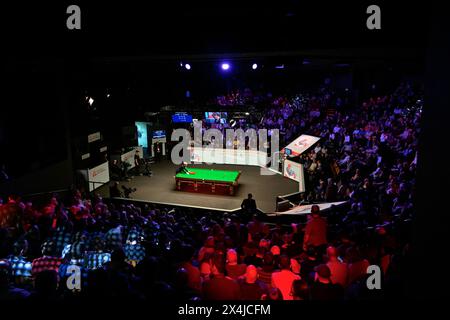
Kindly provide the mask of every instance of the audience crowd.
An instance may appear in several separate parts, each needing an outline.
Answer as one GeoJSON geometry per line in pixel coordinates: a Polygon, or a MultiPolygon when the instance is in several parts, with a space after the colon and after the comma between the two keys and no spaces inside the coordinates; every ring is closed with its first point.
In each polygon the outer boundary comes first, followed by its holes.
{"type": "Polygon", "coordinates": [[[272,98],[259,123],[247,123],[246,127],[281,129],[286,143],[303,133],[322,137],[321,141],[299,159],[304,165],[307,181],[307,193],[303,195],[302,203],[348,201],[346,206],[332,207],[326,215],[315,205],[307,221],[290,225],[272,224],[262,215],[220,214],[193,209],[183,209],[137,204],[131,202],[115,203],[73,191],[67,199],[53,194],[42,207],[12,195],[0,205],[0,300],[28,299],[32,300],[99,299],[118,298],[122,300],[148,301],[225,300],[343,300],[388,299],[405,295],[404,274],[410,264],[410,222],[414,215],[413,206],[417,144],[422,103],[421,93],[409,83],[404,83],[390,95],[371,98],[356,108],[351,108],[328,87],[324,87],[314,94],[303,94],[290,98],[272,98]],[[378,265],[382,272],[382,290],[369,290],[366,285],[368,265],[378,265]],[[81,290],[71,290],[66,281],[71,274],[71,265],[80,266],[81,290]]]}

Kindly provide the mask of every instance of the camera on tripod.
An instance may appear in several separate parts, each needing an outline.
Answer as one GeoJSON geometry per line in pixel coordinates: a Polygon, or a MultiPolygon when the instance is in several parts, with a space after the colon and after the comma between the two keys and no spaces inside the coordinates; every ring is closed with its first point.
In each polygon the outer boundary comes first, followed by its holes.
{"type": "Polygon", "coordinates": [[[131,194],[137,190],[136,188],[129,188],[123,185],[122,184],[122,188],[124,193],[125,198],[130,198],[130,194],[131,194]]]}

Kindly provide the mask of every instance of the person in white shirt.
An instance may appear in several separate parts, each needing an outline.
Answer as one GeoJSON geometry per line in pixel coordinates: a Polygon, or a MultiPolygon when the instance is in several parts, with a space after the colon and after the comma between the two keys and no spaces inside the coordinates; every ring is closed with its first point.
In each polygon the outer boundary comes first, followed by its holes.
{"type": "Polygon", "coordinates": [[[280,258],[280,263],[279,263],[281,271],[275,272],[272,275],[272,287],[277,288],[281,291],[284,300],[293,300],[291,293],[292,284],[294,280],[300,279],[300,276],[297,275],[290,270],[290,260],[288,256],[282,255],[280,258]]]}

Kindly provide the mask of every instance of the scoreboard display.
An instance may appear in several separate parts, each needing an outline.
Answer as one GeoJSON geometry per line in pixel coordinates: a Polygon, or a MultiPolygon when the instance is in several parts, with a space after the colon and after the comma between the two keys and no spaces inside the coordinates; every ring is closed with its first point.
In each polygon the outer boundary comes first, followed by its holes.
{"type": "Polygon", "coordinates": [[[193,119],[192,115],[185,113],[174,113],[176,114],[172,115],[172,122],[175,123],[192,123],[193,119]]]}

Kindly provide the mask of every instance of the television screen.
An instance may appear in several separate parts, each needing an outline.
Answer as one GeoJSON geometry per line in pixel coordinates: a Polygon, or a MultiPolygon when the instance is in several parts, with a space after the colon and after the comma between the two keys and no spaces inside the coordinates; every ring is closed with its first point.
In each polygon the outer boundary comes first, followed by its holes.
{"type": "Polygon", "coordinates": [[[166,134],[164,130],[155,130],[157,131],[153,131],[153,136],[152,134],[153,139],[158,139],[167,137],[166,136],[166,134]]]}
{"type": "Polygon", "coordinates": [[[193,119],[192,115],[185,113],[183,113],[179,112],[181,113],[176,113],[173,115],[172,116],[172,122],[175,123],[192,123],[193,119]]]}
{"type": "Polygon", "coordinates": [[[227,119],[227,112],[205,112],[205,121],[208,123],[220,123],[225,124],[227,119]]]}
{"type": "Polygon", "coordinates": [[[147,127],[149,123],[145,122],[135,122],[136,128],[137,126],[138,141],[138,145],[143,146],[141,147],[147,148],[148,146],[148,139],[147,137],[148,131],[147,127]]]}

